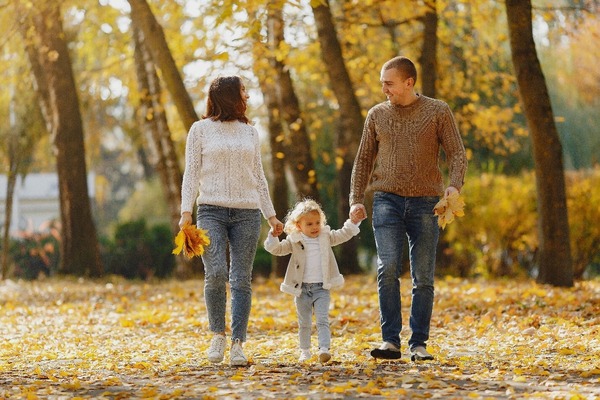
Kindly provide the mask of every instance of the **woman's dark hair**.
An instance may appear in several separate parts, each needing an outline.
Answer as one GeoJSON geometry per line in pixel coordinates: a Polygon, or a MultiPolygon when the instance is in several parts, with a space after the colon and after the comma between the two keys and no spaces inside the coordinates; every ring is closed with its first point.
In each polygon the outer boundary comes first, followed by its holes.
{"type": "Polygon", "coordinates": [[[246,99],[241,96],[242,84],[240,77],[236,76],[228,76],[226,77],[219,77],[212,81],[209,89],[206,115],[203,116],[204,119],[210,118],[214,121],[232,121],[237,120],[244,123],[250,123],[245,114],[247,108],[246,99]]]}

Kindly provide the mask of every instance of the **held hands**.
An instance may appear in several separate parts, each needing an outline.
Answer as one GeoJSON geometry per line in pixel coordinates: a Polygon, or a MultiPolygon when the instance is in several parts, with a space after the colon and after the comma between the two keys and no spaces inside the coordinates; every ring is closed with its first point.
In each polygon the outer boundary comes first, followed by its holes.
{"type": "Polygon", "coordinates": [[[276,216],[273,216],[268,219],[268,222],[271,228],[270,232],[269,232],[273,237],[277,237],[283,233],[283,223],[276,218],[276,216]]]}
{"type": "Polygon", "coordinates": [[[358,203],[353,205],[352,206],[349,213],[349,217],[352,223],[356,225],[357,224],[361,221],[367,218],[366,208],[365,208],[363,204],[358,203]]]}

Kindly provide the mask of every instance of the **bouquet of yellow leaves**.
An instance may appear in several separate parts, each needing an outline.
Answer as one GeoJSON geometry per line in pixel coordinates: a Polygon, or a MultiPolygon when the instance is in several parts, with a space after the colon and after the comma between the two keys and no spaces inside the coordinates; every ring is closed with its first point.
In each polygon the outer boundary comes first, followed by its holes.
{"type": "Polygon", "coordinates": [[[176,246],[172,253],[178,255],[183,251],[184,255],[190,259],[195,256],[201,256],[204,252],[204,247],[210,245],[210,238],[205,234],[209,231],[197,228],[195,225],[185,224],[180,230],[175,238],[175,244],[176,246]]]}
{"type": "Polygon", "coordinates": [[[464,216],[464,207],[465,203],[463,199],[458,192],[453,192],[439,201],[434,208],[434,215],[438,215],[438,225],[443,229],[445,229],[445,226],[453,221],[456,217],[460,217],[464,216]]]}

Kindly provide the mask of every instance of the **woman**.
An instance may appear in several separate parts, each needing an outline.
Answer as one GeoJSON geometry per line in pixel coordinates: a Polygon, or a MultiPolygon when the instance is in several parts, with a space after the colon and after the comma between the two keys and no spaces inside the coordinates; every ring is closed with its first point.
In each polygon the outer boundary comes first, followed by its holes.
{"type": "Polygon", "coordinates": [[[208,232],[211,242],[202,256],[205,269],[205,301],[209,318],[209,327],[214,335],[207,353],[209,361],[216,363],[223,361],[225,346],[226,284],[229,280],[231,295],[231,337],[230,364],[234,366],[248,365],[241,345],[245,342],[251,304],[251,287],[252,267],[260,232],[261,214],[267,219],[271,229],[279,234],[283,231],[283,224],[276,218],[261,162],[258,132],[250,123],[245,114],[249,97],[241,80],[238,76],[216,78],[209,87],[206,115],[191,126],[187,137],[185,170],[183,178],[180,227],[192,223],[192,208],[195,200],[197,204],[197,225],[208,232]],[[228,243],[230,266],[227,261],[228,243]]]}

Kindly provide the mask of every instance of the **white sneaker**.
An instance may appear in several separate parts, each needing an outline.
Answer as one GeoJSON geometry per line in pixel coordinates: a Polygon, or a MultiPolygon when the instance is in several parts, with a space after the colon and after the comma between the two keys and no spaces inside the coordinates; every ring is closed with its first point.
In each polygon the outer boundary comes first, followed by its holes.
{"type": "Polygon", "coordinates": [[[298,359],[299,362],[304,362],[308,361],[311,357],[311,351],[308,349],[301,349],[300,351],[300,355],[298,359]]]}
{"type": "Polygon", "coordinates": [[[215,334],[212,339],[209,349],[207,351],[207,356],[209,361],[213,363],[221,363],[224,357],[224,352],[226,344],[226,340],[224,335],[215,334]]]}
{"type": "Polygon", "coordinates": [[[230,352],[230,366],[245,366],[248,364],[248,360],[243,351],[240,339],[236,339],[233,343],[230,352]]]}
{"type": "Polygon", "coordinates": [[[427,352],[426,348],[422,346],[418,346],[410,350],[411,356],[411,360],[413,361],[417,361],[432,360],[435,358],[428,352],[427,352]]]}
{"type": "Polygon", "coordinates": [[[321,363],[325,363],[331,359],[331,354],[329,353],[329,349],[325,348],[320,348],[319,351],[319,360],[321,363]]]}

